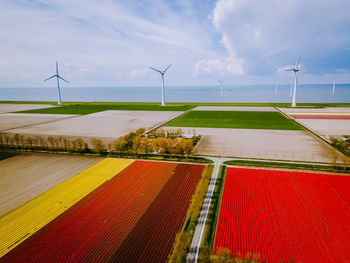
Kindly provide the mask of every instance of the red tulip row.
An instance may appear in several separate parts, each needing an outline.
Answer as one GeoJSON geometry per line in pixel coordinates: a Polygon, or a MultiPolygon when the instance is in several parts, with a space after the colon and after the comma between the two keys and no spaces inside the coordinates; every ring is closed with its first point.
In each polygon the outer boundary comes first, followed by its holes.
{"type": "Polygon", "coordinates": [[[118,262],[140,262],[144,263],[149,262],[165,262],[173,243],[176,234],[184,222],[190,199],[194,191],[203,171],[203,166],[198,165],[180,164],[174,171],[173,175],[161,191],[145,213],[135,226],[128,236],[124,239],[123,243],[118,247],[113,256],[113,261],[118,262]]]}
{"type": "Polygon", "coordinates": [[[234,257],[244,257],[248,254],[259,254],[261,260],[268,262],[276,262],[292,260],[296,262],[350,262],[350,177],[338,175],[256,169],[228,168],[225,180],[214,244],[213,250],[215,254],[222,248],[228,248],[234,257]]]}
{"type": "MultiPolygon", "coordinates": [[[[142,217],[160,192],[170,179],[174,177],[178,164],[157,162],[136,161],[111,180],[105,183],[47,225],[7,254],[0,260],[4,262],[63,262],[82,261],[91,262],[110,260],[117,248],[142,217]]],[[[176,203],[178,197],[171,196],[176,203]]],[[[154,218],[156,224],[161,218],[154,218]]],[[[161,248],[163,244],[158,244],[161,248]]]]}

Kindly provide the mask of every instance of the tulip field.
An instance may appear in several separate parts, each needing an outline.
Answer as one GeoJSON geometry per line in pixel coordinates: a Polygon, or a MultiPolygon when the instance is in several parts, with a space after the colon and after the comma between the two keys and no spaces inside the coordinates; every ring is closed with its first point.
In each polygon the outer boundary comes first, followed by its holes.
{"type": "Polygon", "coordinates": [[[268,262],[333,262],[350,262],[350,177],[343,175],[272,170],[238,168],[228,167],[226,174],[213,249],[213,253],[220,253],[220,248],[228,249],[233,257],[245,257],[249,255],[258,255],[261,261],[268,262]]]}
{"type": "Polygon", "coordinates": [[[1,226],[4,219],[8,220],[5,228],[1,227],[0,231],[2,257],[0,262],[95,262],[106,261],[129,262],[158,262],[165,261],[170,251],[176,234],[183,225],[189,202],[204,169],[205,165],[184,164],[148,161],[129,161],[113,159],[106,159],[82,172],[100,178],[104,182],[95,183],[95,187],[92,191],[82,190],[94,184],[92,178],[81,179],[74,181],[77,176],[84,177],[79,174],[64,182],[64,186],[59,185],[0,219],[1,226]],[[65,198],[70,199],[69,204],[60,204],[65,198]],[[110,165],[104,172],[100,168],[110,165]],[[114,176],[106,176],[105,172],[111,174],[111,170],[114,176]],[[61,197],[54,197],[56,192],[61,197]],[[7,241],[6,236],[12,237],[7,241]]]}

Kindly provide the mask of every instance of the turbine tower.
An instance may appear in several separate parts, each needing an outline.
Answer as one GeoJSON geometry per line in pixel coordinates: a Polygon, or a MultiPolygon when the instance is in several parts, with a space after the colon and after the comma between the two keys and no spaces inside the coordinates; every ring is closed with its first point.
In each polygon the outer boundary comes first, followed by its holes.
{"type": "Polygon", "coordinates": [[[152,67],[149,68],[151,69],[159,73],[160,73],[162,80],[162,102],[161,106],[165,106],[165,92],[164,79],[164,75],[166,71],[167,71],[172,64],[171,64],[163,71],[161,71],[152,67]]]}
{"type": "Polygon", "coordinates": [[[221,97],[223,97],[223,82],[225,81],[218,79],[217,79],[220,84],[221,92],[221,97]]]}
{"type": "Polygon", "coordinates": [[[335,81],[333,81],[332,90],[332,95],[336,94],[335,93],[335,81]]]}
{"type": "Polygon", "coordinates": [[[297,74],[300,70],[301,66],[300,65],[301,54],[298,61],[298,62],[295,67],[292,67],[285,70],[288,71],[294,71],[295,74],[294,85],[292,100],[292,107],[296,107],[296,96],[297,80],[297,74]]]}
{"type": "Polygon", "coordinates": [[[278,92],[278,85],[276,81],[275,83],[275,87],[274,96],[276,96],[278,92]]]}
{"type": "Polygon", "coordinates": [[[60,79],[68,83],[69,83],[68,81],[64,79],[60,76],[59,77],[58,68],[58,63],[56,60],[56,74],[44,80],[45,81],[46,81],[52,78],[56,77],[57,81],[57,91],[58,101],[58,105],[61,105],[62,104],[61,99],[60,87],[59,83],[59,79],[60,79]]]}

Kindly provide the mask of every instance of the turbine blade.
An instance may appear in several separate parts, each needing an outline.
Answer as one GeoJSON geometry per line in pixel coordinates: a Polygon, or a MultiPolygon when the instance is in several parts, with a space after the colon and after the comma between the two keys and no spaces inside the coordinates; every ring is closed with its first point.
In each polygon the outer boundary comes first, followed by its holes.
{"type": "Polygon", "coordinates": [[[297,63],[295,68],[298,69],[300,62],[301,58],[301,54],[299,57],[298,63],[297,63]]]}
{"type": "Polygon", "coordinates": [[[162,74],[163,73],[159,70],[152,67],[148,67],[151,69],[158,72],[158,73],[162,74]]]}
{"type": "Polygon", "coordinates": [[[217,79],[219,83],[221,83],[222,85],[223,81],[219,79],[218,79],[217,79]]]}
{"type": "Polygon", "coordinates": [[[293,67],[292,69],[285,69],[285,71],[294,71],[293,67]]]}
{"type": "Polygon", "coordinates": [[[169,69],[172,64],[170,64],[163,72],[163,74],[169,69]]]}
{"type": "Polygon", "coordinates": [[[58,75],[58,62],[56,60],[56,75],[58,75]]]}
{"type": "Polygon", "coordinates": [[[68,83],[69,83],[69,82],[58,75],[57,76],[58,78],[68,83]]]}
{"type": "Polygon", "coordinates": [[[57,75],[54,75],[44,80],[45,81],[46,81],[55,77],[57,77],[57,75]]]}

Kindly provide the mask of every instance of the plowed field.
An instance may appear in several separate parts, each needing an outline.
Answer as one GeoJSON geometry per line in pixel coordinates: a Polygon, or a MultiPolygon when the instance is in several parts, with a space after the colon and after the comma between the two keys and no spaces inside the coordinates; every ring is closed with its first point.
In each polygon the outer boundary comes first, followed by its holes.
{"type": "Polygon", "coordinates": [[[159,162],[136,161],[116,176],[93,191],[18,246],[5,255],[1,260],[5,262],[22,262],[26,261],[43,262],[85,262],[118,261],[132,262],[128,258],[133,257],[133,261],[146,262],[154,262],[160,259],[164,262],[169,252],[176,233],[182,225],[191,196],[201,176],[204,165],[194,165],[159,162]],[[123,247],[127,248],[124,252],[123,247]]]}
{"type": "Polygon", "coordinates": [[[248,254],[259,254],[261,259],[267,262],[278,262],[292,260],[296,262],[350,262],[350,177],[338,175],[254,169],[228,168],[225,180],[213,251],[218,252],[219,248],[226,248],[230,250],[232,255],[236,257],[244,257],[248,254]]]}

